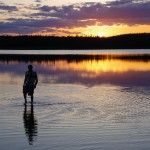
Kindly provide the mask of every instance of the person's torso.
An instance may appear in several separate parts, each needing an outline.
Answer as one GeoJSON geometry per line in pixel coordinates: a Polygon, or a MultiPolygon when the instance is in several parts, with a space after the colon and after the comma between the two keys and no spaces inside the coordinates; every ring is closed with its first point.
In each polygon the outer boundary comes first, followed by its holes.
{"type": "Polygon", "coordinates": [[[26,74],[26,79],[27,83],[32,84],[34,84],[37,79],[37,75],[36,72],[33,71],[29,72],[31,71],[27,71],[26,74]]]}

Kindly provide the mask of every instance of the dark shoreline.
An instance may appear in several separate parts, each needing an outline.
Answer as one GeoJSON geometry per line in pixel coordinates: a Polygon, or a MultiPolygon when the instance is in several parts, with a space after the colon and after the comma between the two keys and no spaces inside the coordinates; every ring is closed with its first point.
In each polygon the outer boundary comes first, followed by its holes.
{"type": "Polygon", "coordinates": [[[68,62],[78,62],[88,60],[107,60],[115,59],[127,61],[141,61],[146,62],[150,61],[150,54],[98,54],[94,55],[88,54],[63,54],[65,55],[59,54],[60,55],[54,54],[35,54],[1,54],[0,57],[0,61],[8,61],[6,62],[12,61],[27,62],[31,61],[31,62],[35,61],[39,62],[46,61],[50,61],[54,62],[57,61],[64,60],[68,62]]]}
{"type": "Polygon", "coordinates": [[[104,49],[150,49],[150,41],[149,43],[150,37],[150,33],[143,33],[139,34],[128,34],[110,37],[105,38],[104,36],[103,38],[97,37],[77,37],[79,36],[73,37],[65,37],[45,36],[27,36],[25,35],[21,36],[0,36],[0,49],[7,50],[65,50],[74,50],[72,49],[81,50],[104,49]]]}

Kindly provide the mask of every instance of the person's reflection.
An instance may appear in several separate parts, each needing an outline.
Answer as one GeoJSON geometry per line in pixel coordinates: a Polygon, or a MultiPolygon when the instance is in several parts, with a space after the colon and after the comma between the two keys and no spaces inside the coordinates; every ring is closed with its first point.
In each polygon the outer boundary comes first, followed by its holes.
{"type": "Polygon", "coordinates": [[[30,109],[27,109],[27,105],[26,104],[24,108],[23,119],[24,125],[26,136],[28,137],[28,141],[30,145],[32,145],[34,141],[34,139],[37,135],[37,126],[38,124],[36,119],[34,115],[34,109],[32,104],[30,107],[30,109]]]}

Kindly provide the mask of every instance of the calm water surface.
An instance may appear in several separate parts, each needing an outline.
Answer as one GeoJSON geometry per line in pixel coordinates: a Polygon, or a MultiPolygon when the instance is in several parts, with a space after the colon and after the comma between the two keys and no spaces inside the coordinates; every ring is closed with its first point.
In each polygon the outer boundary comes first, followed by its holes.
{"type": "Polygon", "coordinates": [[[25,150],[29,149],[38,150],[121,150],[150,150],[150,65],[150,60],[130,60],[112,59],[94,60],[73,61],[69,62],[65,60],[47,61],[33,61],[34,70],[37,71],[39,79],[39,83],[35,91],[34,105],[31,108],[29,96],[27,106],[23,105],[24,101],[22,93],[22,86],[25,72],[27,69],[27,65],[32,62],[16,61],[0,61],[0,135],[0,147],[4,150],[25,150]]]}
{"type": "Polygon", "coordinates": [[[150,54],[150,49],[125,49],[127,50],[123,49],[120,49],[116,50],[0,50],[0,54],[150,54]]]}

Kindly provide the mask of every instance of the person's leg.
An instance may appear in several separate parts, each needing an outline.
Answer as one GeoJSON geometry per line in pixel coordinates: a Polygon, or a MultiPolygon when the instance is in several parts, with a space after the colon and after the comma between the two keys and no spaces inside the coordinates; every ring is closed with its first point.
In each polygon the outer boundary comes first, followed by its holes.
{"type": "Polygon", "coordinates": [[[31,96],[31,104],[33,104],[34,95],[33,97],[34,93],[34,84],[32,84],[31,88],[30,86],[30,90],[31,94],[30,92],[31,96]]]}
{"type": "Polygon", "coordinates": [[[23,94],[25,102],[26,105],[27,102],[27,89],[26,85],[23,85],[23,94]]]}
{"type": "Polygon", "coordinates": [[[24,92],[23,94],[24,96],[25,103],[27,103],[27,93],[24,92]]]}
{"type": "Polygon", "coordinates": [[[34,97],[32,92],[31,97],[31,104],[33,104],[33,99],[34,97]]]}

